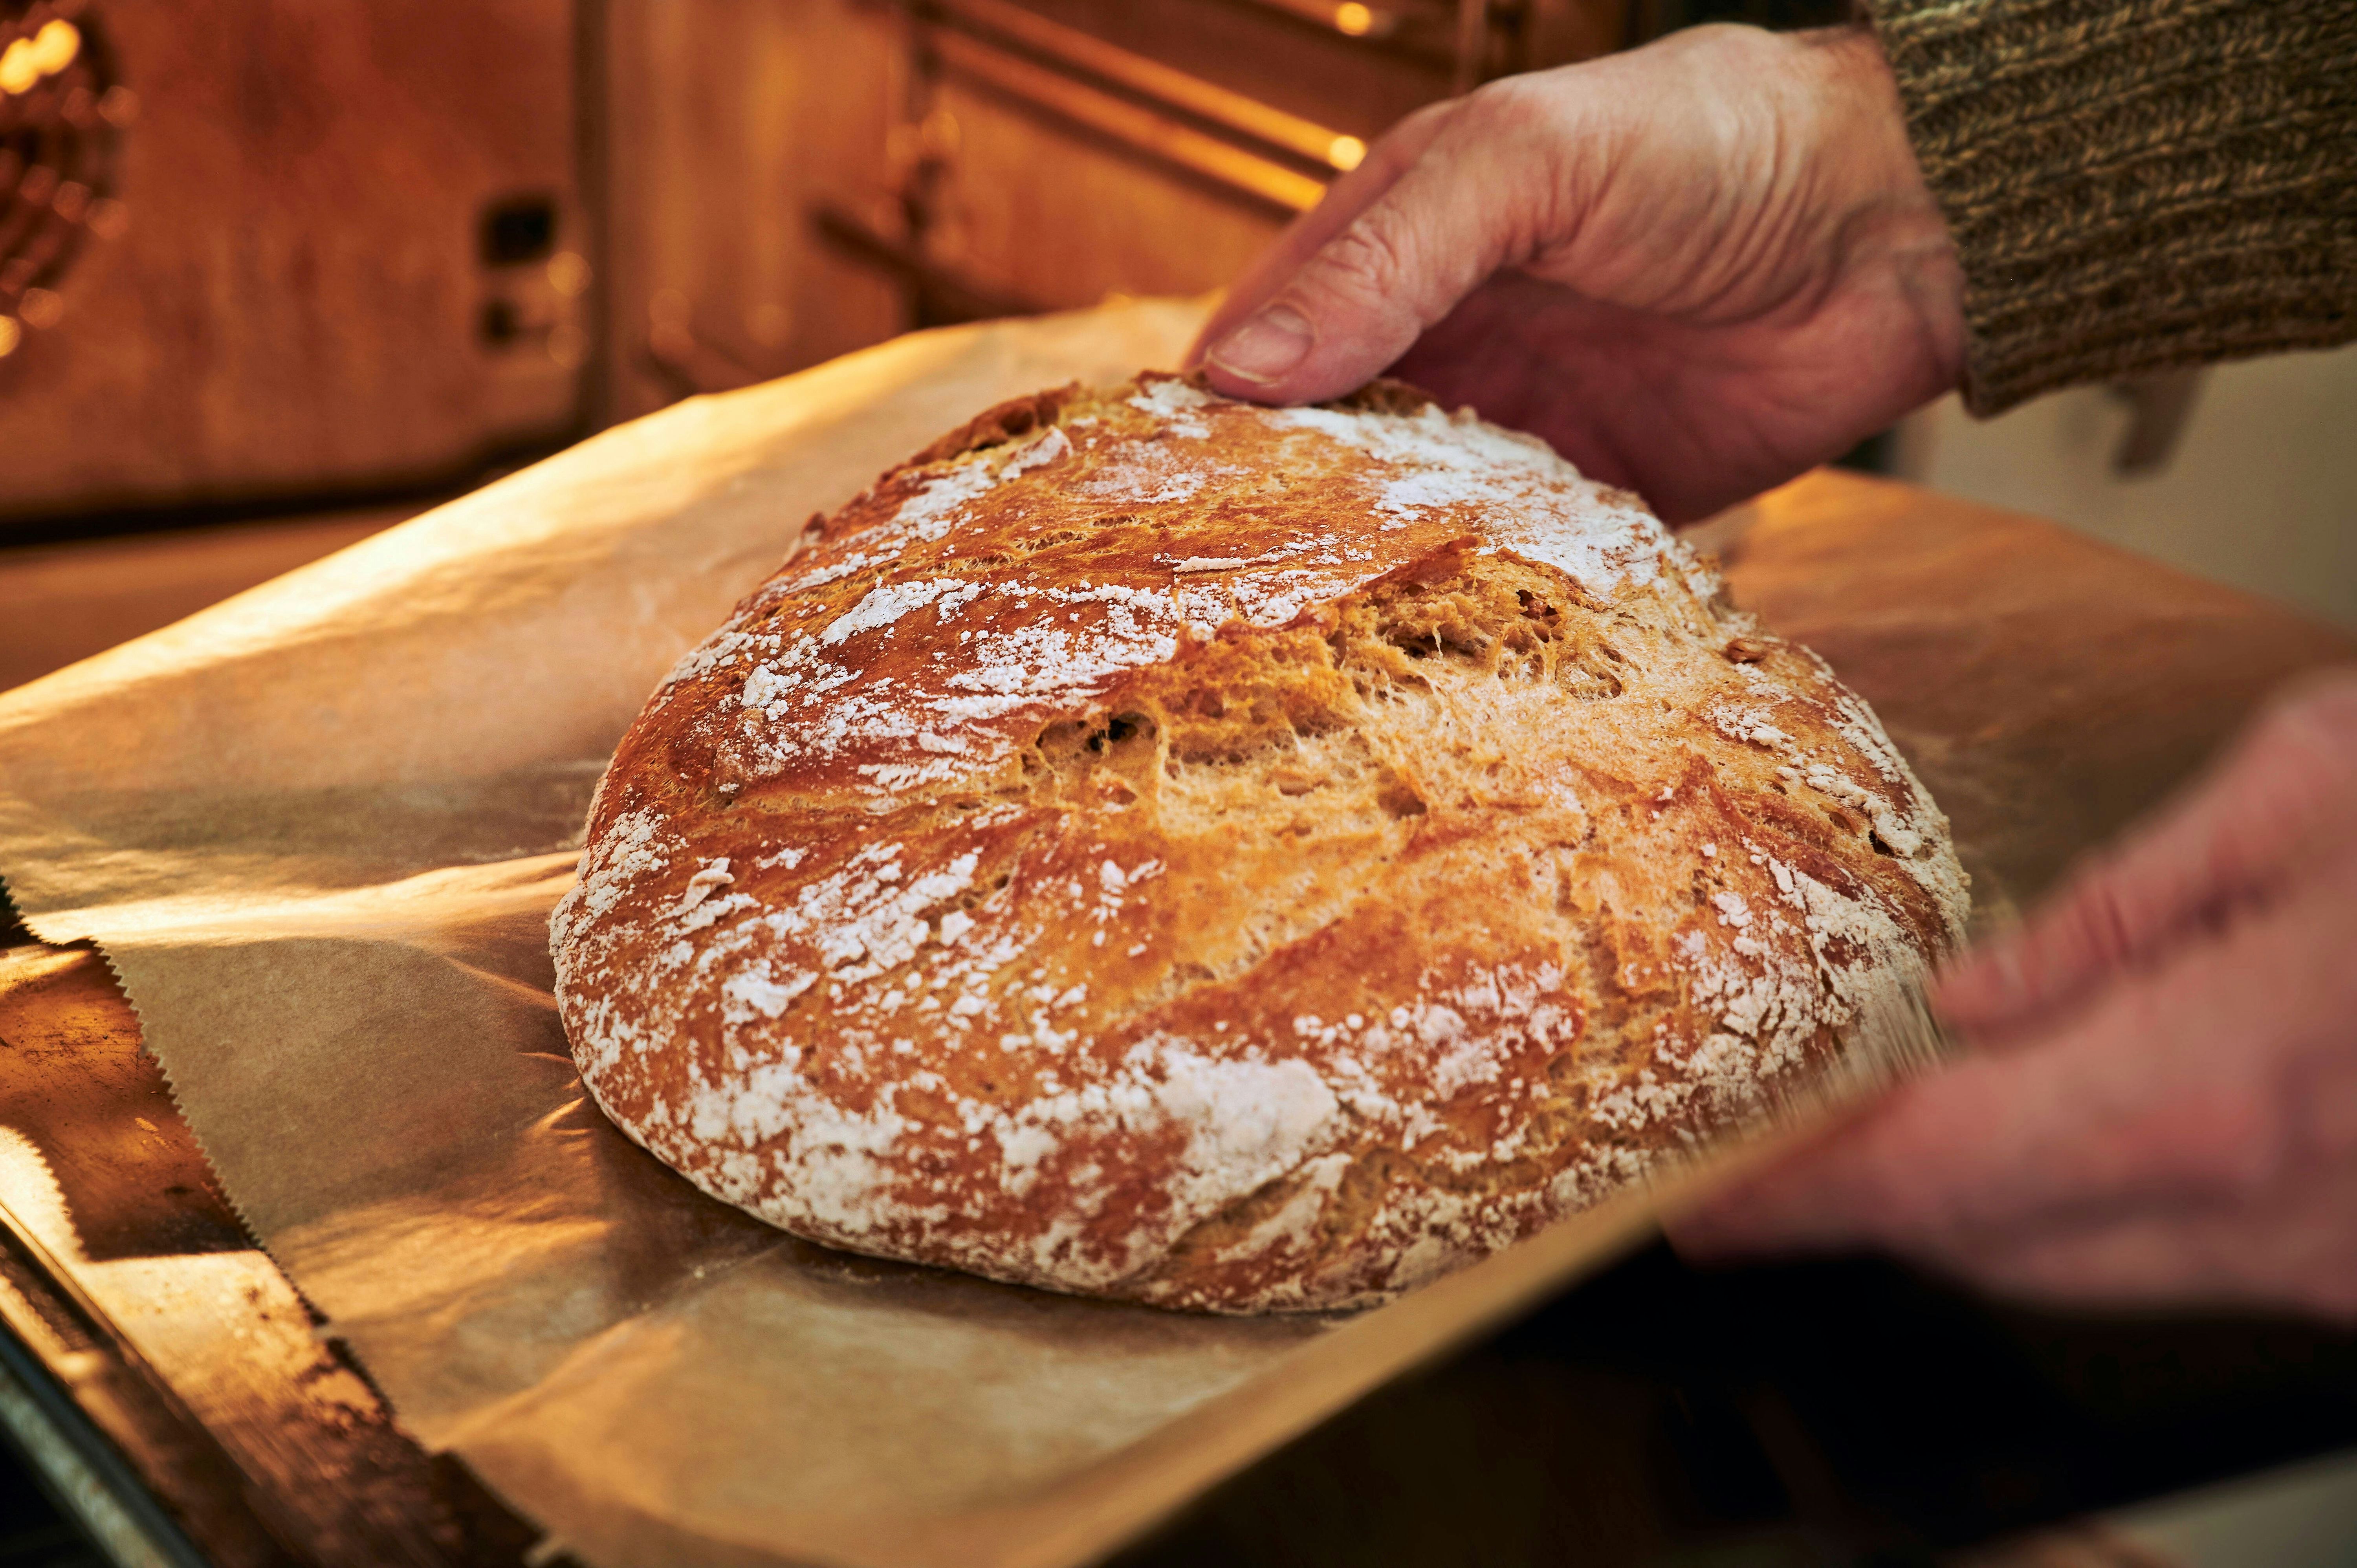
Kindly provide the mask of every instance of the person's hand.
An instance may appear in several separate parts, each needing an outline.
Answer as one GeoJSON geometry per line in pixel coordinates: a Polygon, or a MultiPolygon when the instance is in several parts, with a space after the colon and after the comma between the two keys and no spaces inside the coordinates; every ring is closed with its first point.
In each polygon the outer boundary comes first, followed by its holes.
{"type": "Polygon", "coordinates": [[[1963,362],[1962,278],[1943,222],[1913,160],[1890,72],[1871,36],[1858,29],[1781,36],[1740,27],[1706,27],[1620,56],[1504,80],[1405,120],[1236,284],[1196,348],[1215,388],[1257,401],[1294,403],[1339,396],[1386,370],[1488,418],[1542,435],[1593,478],[1636,489],[1672,522],[1702,516],[1803,471],[1959,383],[1963,362]]]}
{"type": "Polygon", "coordinates": [[[1671,1228],[1680,1251],[1705,1259],[1875,1245],[2007,1293],[2081,1304],[2268,1305],[2357,1320],[2357,671],[2313,685],[2264,717],[2206,780],[2074,875],[2061,893],[2019,930],[1967,957],[1939,986],[1934,1005],[1983,1049],[1943,1072],[1907,1085],[1824,1140],[1671,1228]]]}

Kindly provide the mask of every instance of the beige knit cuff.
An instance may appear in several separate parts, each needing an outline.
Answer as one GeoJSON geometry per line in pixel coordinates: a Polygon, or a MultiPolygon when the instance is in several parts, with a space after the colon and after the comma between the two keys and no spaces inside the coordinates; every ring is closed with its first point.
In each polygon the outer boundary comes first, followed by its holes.
{"type": "Polygon", "coordinates": [[[2273,350],[2329,345],[2357,338],[2357,0],[1871,0],[1872,23],[1896,74],[1913,145],[1955,242],[1966,281],[1968,407],[1988,415],[2054,387],[2273,350]]]}

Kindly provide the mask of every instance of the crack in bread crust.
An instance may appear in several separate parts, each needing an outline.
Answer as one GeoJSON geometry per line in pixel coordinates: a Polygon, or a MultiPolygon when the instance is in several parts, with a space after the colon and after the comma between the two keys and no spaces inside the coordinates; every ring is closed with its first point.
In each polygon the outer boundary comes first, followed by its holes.
{"type": "Polygon", "coordinates": [[[1226,401],[1176,377],[1060,389],[994,408],[877,481],[675,670],[620,745],[593,806],[581,878],[551,922],[562,1013],[587,1085],[616,1123],[708,1191],[814,1240],[1054,1288],[1222,1312],[1366,1305],[1487,1254],[1590,1202],[1846,1053],[1858,1018],[1959,939],[1966,896],[1943,820],[1867,709],[1812,653],[1763,633],[1632,497],[1589,483],[1544,447],[1385,382],[1334,405],[1283,411],[1226,401]]]}

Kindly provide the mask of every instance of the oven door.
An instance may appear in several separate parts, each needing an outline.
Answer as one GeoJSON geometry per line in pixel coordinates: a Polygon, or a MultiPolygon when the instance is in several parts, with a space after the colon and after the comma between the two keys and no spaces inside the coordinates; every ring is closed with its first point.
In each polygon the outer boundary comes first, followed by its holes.
{"type": "Polygon", "coordinates": [[[504,450],[554,441],[577,426],[588,347],[584,295],[589,281],[576,188],[573,5],[565,0],[343,0],[330,7],[268,0],[217,0],[197,16],[174,0],[0,0],[0,540],[36,516],[350,494],[457,481],[504,450]]]}

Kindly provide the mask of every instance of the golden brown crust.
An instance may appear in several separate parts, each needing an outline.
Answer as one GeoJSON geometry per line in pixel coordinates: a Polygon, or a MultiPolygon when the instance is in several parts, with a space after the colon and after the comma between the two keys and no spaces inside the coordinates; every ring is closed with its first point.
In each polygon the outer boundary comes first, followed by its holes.
{"type": "Polygon", "coordinates": [[[614,1120],[708,1190],[813,1240],[1053,1287],[1227,1312],[1370,1303],[1490,1251],[1584,1204],[1842,1051],[1860,1014],[1960,934],[1964,894],[1943,821],[1867,712],[1816,660],[1718,604],[1717,581],[1630,498],[1585,482],[1550,453],[1388,383],[1320,410],[1264,410],[1152,375],[1112,390],[1061,389],[996,407],[878,481],[677,670],[622,742],[594,806],[582,878],[552,923],[562,1011],[587,1082],[614,1120]]]}

